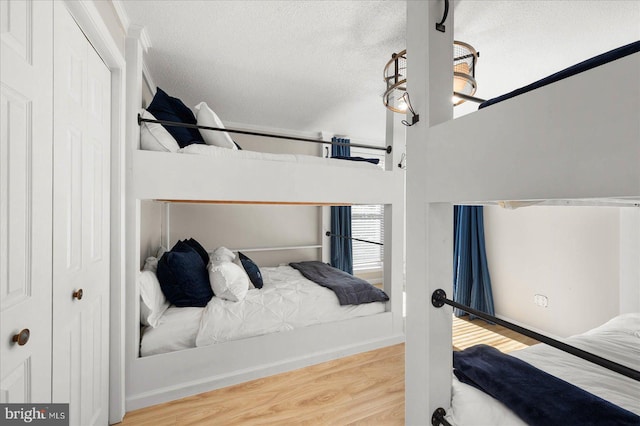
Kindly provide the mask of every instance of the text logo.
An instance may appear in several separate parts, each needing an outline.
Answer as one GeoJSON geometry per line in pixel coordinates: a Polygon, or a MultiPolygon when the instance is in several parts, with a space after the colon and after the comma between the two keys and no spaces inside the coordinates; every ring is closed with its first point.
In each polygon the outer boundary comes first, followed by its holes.
{"type": "Polygon", "coordinates": [[[69,426],[69,404],[0,404],[0,420],[2,425],[27,425],[50,426],[69,426]]]}

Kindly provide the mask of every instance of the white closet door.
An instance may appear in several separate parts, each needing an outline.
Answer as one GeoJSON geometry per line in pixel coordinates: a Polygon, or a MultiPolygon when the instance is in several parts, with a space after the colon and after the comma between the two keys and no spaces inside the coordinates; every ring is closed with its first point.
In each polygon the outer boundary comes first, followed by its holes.
{"type": "Polygon", "coordinates": [[[1,0],[0,5],[0,403],[46,403],[51,401],[51,227],[52,85],[52,2],[15,0],[9,1],[1,0]],[[31,332],[27,343],[21,346],[11,338],[25,328],[31,332]]]}
{"type": "Polygon", "coordinates": [[[53,237],[53,402],[70,402],[70,424],[77,425],[108,424],[109,260],[109,205],[110,73],[61,2],[54,2],[54,108],[53,237]]]}

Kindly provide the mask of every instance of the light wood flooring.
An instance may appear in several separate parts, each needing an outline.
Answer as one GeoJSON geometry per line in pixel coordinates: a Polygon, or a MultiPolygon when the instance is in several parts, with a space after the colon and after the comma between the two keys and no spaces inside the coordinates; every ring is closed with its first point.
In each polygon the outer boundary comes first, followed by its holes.
{"type": "Polygon", "coordinates": [[[539,342],[531,338],[522,335],[498,325],[488,323],[483,320],[477,318],[470,322],[467,315],[459,318],[454,316],[453,319],[453,334],[452,341],[454,350],[462,350],[474,345],[482,343],[492,346],[505,353],[525,348],[539,342]]]}
{"type": "MultiPolygon", "coordinates": [[[[404,425],[404,344],[400,344],[241,384],[213,391],[128,413],[120,426],[138,425],[145,426],[232,425],[404,425]]],[[[489,344],[505,351],[520,349],[536,342],[518,335],[499,326],[489,325],[481,320],[468,321],[454,317],[453,334],[454,349],[463,349],[477,343],[489,344]]]]}

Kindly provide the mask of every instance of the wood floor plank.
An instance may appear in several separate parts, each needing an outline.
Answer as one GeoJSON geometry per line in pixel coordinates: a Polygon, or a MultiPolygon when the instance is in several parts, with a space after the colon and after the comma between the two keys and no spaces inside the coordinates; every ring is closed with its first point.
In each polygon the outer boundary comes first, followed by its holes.
{"type": "MultiPolygon", "coordinates": [[[[247,382],[127,413],[121,426],[269,425],[278,424],[314,425],[373,425],[392,426],[404,424],[404,409],[405,397],[404,367],[405,345],[401,344],[330,361],[305,368],[247,382]]],[[[453,346],[456,351],[480,343],[489,344],[504,352],[521,349],[537,342],[496,325],[488,324],[481,320],[469,321],[467,317],[453,319],[453,346]]]]}

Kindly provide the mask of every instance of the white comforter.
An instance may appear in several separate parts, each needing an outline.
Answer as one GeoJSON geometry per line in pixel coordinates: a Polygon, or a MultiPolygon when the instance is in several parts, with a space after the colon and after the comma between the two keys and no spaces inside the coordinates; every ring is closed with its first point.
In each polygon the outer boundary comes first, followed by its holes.
{"type": "MultiPolygon", "coordinates": [[[[543,344],[539,344],[510,354],[532,365],[630,411],[640,415],[640,383],[634,380],[543,344]]],[[[568,338],[565,342],[572,345],[640,371],[640,313],[620,315],[601,326],[586,333],[568,338]]],[[[452,389],[452,406],[448,413],[448,420],[458,426],[468,425],[479,426],[507,426],[524,425],[526,424],[501,403],[476,388],[459,382],[454,375],[452,389]]]]}
{"type": "Polygon", "coordinates": [[[233,302],[214,297],[204,310],[195,342],[196,346],[203,346],[270,333],[285,331],[321,323],[380,313],[385,310],[385,304],[377,302],[359,305],[340,306],[337,297],[332,291],[306,279],[296,270],[287,265],[274,268],[261,268],[264,282],[263,288],[249,290],[245,299],[239,302],[233,302]]]}
{"type": "Polygon", "coordinates": [[[235,158],[287,162],[309,164],[326,165],[344,167],[369,169],[374,170],[382,170],[380,166],[368,162],[360,161],[353,161],[328,158],[316,157],[308,155],[294,154],[278,154],[258,152],[246,150],[235,150],[218,147],[214,145],[196,144],[192,144],[178,150],[179,153],[202,155],[213,157],[218,159],[235,158]]]}
{"type": "Polygon", "coordinates": [[[240,302],[231,302],[214,297],[205,308],[181,308],[171,307],[162,315],[156,328],[147,327],[143,333],[140,350],[141,356],[148,356],[229,341],[317,324],[385,312],[385,304],[377,302],[359,305],[340,306],[337,298],[332,291],[306,279],[296,270],[288,266],[261,268],[264,282],[264,288],[249,290],[245,299],[240,302]]]}

